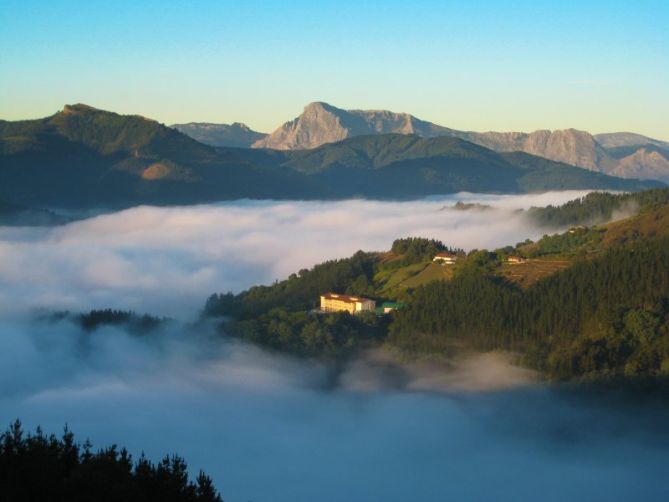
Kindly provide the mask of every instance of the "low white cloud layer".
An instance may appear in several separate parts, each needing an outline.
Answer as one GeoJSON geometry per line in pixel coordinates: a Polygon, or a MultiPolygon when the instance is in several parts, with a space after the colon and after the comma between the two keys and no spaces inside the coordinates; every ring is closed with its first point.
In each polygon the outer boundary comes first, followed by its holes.
{"type": "Polygon", "coordinates": [[[540,235],[516,209],[563,202],[582,194],[573,192],[522,196],[458,196],[403,203],[360,201],[326,202],[241,202],[178,208],[140,207],[52,228],[0,228],[0,427],[19,417],[29,429],[41,424],[49,432],[58,432],[66,422],[82,440],[88,437],[99,447],[117,443],[155,460],[172,451],[186,457],[192,472],[205,468],[229,502],[369,501],[516,500],[667,500],[669,493],[663,476],[668,458],[667,411],[665,407],[599,403],[528,384],[535,376],[489,354],[446,365],[429,363],[402,364],[385,354],[373,354],[350,363],[340,375],[323,365],[264,352],[255,347],[223,339],[207,326],[173,322],[149,336],[132,336],[120,328],[102,328],[90,334],[68,320],[36,320],[29,315],[35,308],[82,310],[105,307],[127,308],[192,320],[210,292],[242,289],[280,279],[297,270],[333,258],[347,257],[357,250],[384,250],[399,236],[426,236],[465,249],[500,246],[540,235]],[[494,211],[459,211],[448,209],[457,199],[494,205],[494,211]]]}
{"type": "Polygon", "coordinates": [[[98,448],[114,443],[124,445],[136,456],[142,452],[155,461],[167,453],[183,454],[194,473],[201,469],[210,474],[228,502],[264,501],[285,502],[349,500],[353,501],[532,500],[665,500],[669,493],[664,477],[667,458],[667,409],[636,402],[597,403],[591,395],[578,397],[535,386],[497,393],[481,392],[481,383],[505,386],[526,382],[525,377],[487,356],[464,361],[450,369],[423,364],[389,368],[387,356],[376,360],[377,365],[355,361],[333,388],[330,367],[265,353],[257,348],[213,337],[208,328],[173,324],[154,334],[137,338],[115,327],[87,333],[68,321],[0,321],[0,426],[20,417],[28,429],[40,425],[49,432],[58,432],[66,422],[80,439],[90,438],[98,448]]]}
{"type": "Polygon", "coordinates": [[[329,259],[346,257],[358,250],[387,250],[395,238],[410,236],[437,238],[451,246],[465,249],[502,246],[540,235],[542,230],[534,228],[516,209],[566,202],[584,193],[580,192],[557,192],[533,195],[507,196],[465,194],[407,202],[387,202],[360,200],[329,202],[296,202],[246,201],[187,207],[139,207],[99,216],[53,228],[18,228],[0,227],[0,315],[35,308],[79,310],[108,307],[146,311],[163,315],[187,317],[202,306],[208,294],[219,291],[239,291],[255,284],[264,284],[285,278],[291,273],[329,259]],[[460,211],[449,209],[458,200],[486,203],[494,207],[495,211],[460,211]]]}

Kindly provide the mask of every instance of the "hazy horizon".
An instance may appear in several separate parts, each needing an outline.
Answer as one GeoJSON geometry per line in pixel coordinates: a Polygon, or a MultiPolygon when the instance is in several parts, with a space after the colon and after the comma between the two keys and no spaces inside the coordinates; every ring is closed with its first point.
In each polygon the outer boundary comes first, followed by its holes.
{"type": "Polygon", "coordinates": [[[664,28],[669,18],[669,4],[657,1],[612,4],[599,0],[565,6],[539,2],[414,2],[410,6],[396,2],[290,2],[206,2],[196,9],[174,2],[119,2],[112,5],[74,1],[57,2],[8,0],[0,8],[1,42],[0,118],[8,120],[30,119],[52,115],[66,104],[81,103],[124,114],[139,114],[167,124],[189,122],[244,123],[256,131],[269,132],[300,114],[307,102],[324,101],[344,109],[381,109],[410,113],[424,120],[455,129],[478,131],[525,131],[574,128],[595,133],[630,131],[669,141],[669,98],[665,89],[669,87],[669,41],[664,28]]]}

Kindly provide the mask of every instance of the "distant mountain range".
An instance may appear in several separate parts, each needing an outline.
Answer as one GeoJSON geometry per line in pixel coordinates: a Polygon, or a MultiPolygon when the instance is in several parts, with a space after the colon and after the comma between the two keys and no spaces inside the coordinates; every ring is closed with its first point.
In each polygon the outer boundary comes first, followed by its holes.
{"type": "Polygon", "coordinates": [[[174,129],[138,115],[120,115],[79,104],[65,106],[62,111],[43,119],[12,122],[0,121],[0,200],[27,208],[79,207],[96,208],[125,207],[138,204],[187,204],[244,198],[261,199],[329,199],[353,197],[395,198],[403,199],[463,191],[510,193],[560,189],[597,189],[636,190],[660,186],[658,182],[620,179],[520,152],[499,153],[459,138],[442,136],[426,138],[411,134],[381,134],[357,136],[309,150],[279,150],[219,147],[205,145],[174,129]]]}
{"type": "Polygon", "coordinates": [[[180,124],[173,124],[172,127],[200,142],[211,146],[220,147],[235,147],[244,148],[248,147],[267,136],[267,134],[257,132],[252,130],[244,124],[236,122],[232,124],[194,123],[180,124]]]}
{"type": "Polygon", "coordinates": [[[398,134],[384,134],[352,137],[336,143],[329,143],[313,149],[285,151],[248,149],[238,151],[238,155],[260,165],[287,167],[318,181],[319,185],[330,186],[354,195],[395,198],[418,197],[432,193],[451,193],[461,191],[514,193],[576,188],[580,186],[600,189],[617,187],[622,190],[631,181],[636,185],[647,183],[661,185],[657,182],[641,182],[612,177],[520,152],[499,153],[458,138],[444,137],[423,138],[416,135],[398,134]]]}
{"type": "MultiPolygon", "coordinates": [[[[210,138],[205,137],[195,124],[174,126],[183,132],[205,143],[215,146],[237,146],[283,150],[311,149],[357,136],[394,133],[401,134],[412,134],[425,138],[444,137],[455,137],[480,145],[498,152],[523,152],[594,171],[626,178],[653,179],[669,182],[669,143],[628,132],[592,135],[588,132],[570,129],[552,131],[540,130],[529,133],[517,132],[483,132],[459,131],[421,120],[409,114],[375,110],[344,110],[322,102],[315,102],[306,106],[300,116],[284,124],[267,136],[244,128],[245,135],[233,133],[235,126],[223,126],[210,138]]],[[[212,124],[201,124],[203,128],[212,128],[212,124]]]]}

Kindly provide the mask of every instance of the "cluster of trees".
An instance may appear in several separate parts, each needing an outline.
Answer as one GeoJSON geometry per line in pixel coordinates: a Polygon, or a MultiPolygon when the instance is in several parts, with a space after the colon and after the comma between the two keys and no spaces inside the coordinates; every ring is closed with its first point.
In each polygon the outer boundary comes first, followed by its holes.
{"type": "Polygon", "coordinates": [[[621,308],[598,321],[597,325],[591,326],[589,336],[569,340],[550,351],[545,359],[540,358],[549,373],[557,378],[568,379],[574,375],[642,377],[653,376],[669,376],[669,307],[666,297],[653,304],[644,308],[632,309],[621,308]]]}
{"type": "Polygon", "coordinates": [[[525,246],[521,246],[522,254],[532,257],[536,257],[550,255],[584,255],[598,250],[598,244],[601,242],[606,230],[600,227],[588,228],[582,227],[580,228],[574,228],[567,232],[560,234],[546,235],[535,243],[525,246]]]}
{"type": "Polygon", "coordinates": [[[658,238],[610,249],[597,258],[578,262],[573,266],[536,283],[524,291],[498,277],[492,276],[474,268],[462,270],[452,281],[431,283],[415,290],[405,309],[397,312],[390,327],[389,342],[404,350],[415,352],[443,351],[462,346],[482,350],[500,349],[518,351],[525,354],[526,363],[545,371],[553,378],[569,378],[577,376],[658,375],[669,370],[669,347],[665,334],[669,332],[669,238],[658,238]]]}
{"type": "Polygon", "coordinates": [[[292,274],[287,280],[277,282],[269,286],[256,286],[237,295],[229,294],[215,294],[209,297],[205,305],[204,314],[208,316],[227,316],[242,320],[255,318],[275,308],[281,308],[287,311],[303,311],[315,308],[318,304],[320,294],[329,291],[357,295],[373,295],[374,291],[373,283],[376,254],[359,251],[350,258],[330,261],[314,266],[311,270],[303,269],[296,274],[292,274]]]}
{"type": "Polygon", "coordinates": [[[69,318],[82,327],[86,331],[94,331],[99,328],[105,326],[121,326],[130,333],[140,335],[153,331],[170,320],[165,318],[161,318],[147,314],[138,314],[132,311],[127,311],[111,309],[99,309],[79,314],[73,315],[68,312],[57,313],[54,317],[56,320],[65,318],[69,318]]]}
{"type": "Polygon", "coordinates": [[[418,263],[431,261],[438,252],[449,252],[453,254],[464,254],[462,249],[449,247],[439,240],[416,237],[395,239],[392,245],[391,252],[399,256],[393,260],[377,265],[380,270],[396,269],[418,263]]]}
{"type": "Polygon", "coordinates": [[[367,347],[370,343],[382,341],[387,331],[387,318],[378,317],[373,313],[364,313],[353,315],[346,312],[324,315],[312,314],[304,311],[290,312],[280,308],[276,308],[255,318],[231,323],[227,328],[229,333],[240,338],[274,350],[282,351],[301,356],[334,359],[344,357],[361,348],[367,347]]]}
{"type": "Polygon", "coordinates": [[[631,193],[615,194],[604,192],[592,192],[583,197],[568,202],[560,206],[534,207],[530,208],[528,212],[531,218],[540,225],[555,228],[581,224],[593,225],[611,220],[615,212],[642,211],[652,210],[669,203],[669,189],[655,189],[631,193]]]}
{"type": "Polygon", "coordinates": [[[320,295],[328,291],[365,296],[375,296],[374,278],[376,254],[359,251],[350,258],[330,261],[315,266],[310,270],[304,269],[284,280],[269,286],[256,286],[237,295],[231,293],[211,295],[205,304],[204,315],[212,317],[226,317],[219,327],[226,333],[272,349],[303,356],[332,358],[340,356],[380,338],[387,331],[375,315],[353,315],[346,314],[319,315],[309,312],[319,306],[320,295]]]}
{"type": "Polygon", "coordinates": [[[488,211],[493,209],[491,205],[479,203],[466,203],[462,201],[458,201],[453,207],[453,209],[463,211],[471,210],[484,211],[488,211]]]}
{"type": "Polygon", "coordinates": [[[318,315],[308,312],[319,306],[319,296],[327,291],[378,298],[380,286],[374,282],[375,273],[382,267],[397,267],[424,261],[430,261],[440,251],[462,252],[448,247],[438,240],[419,238],[406,238],[393,241],[392,252],[400,256],[389,264],[380,262],[376,253],[357,252],[350,258],[330,261],[314,266],[311,270],[304,269],[284,280],[268,286],[256,286],[237,295],[230,293],[218,293],[210,296],[205,304],[204,315],[212,317],[228,317],[220,326],[228,334],[274,349],[311,357],[337,357],[375,341],[382,340],[387,331],[387,320],[378,318],[373,314],[352,316],[346,313],[330,315],[318,315]]]}
{"type": "Polygon", "coordinates": [[[394,240],[390,251],[396,254],[402,255],[402,259],[394,261],[393,263],[402,266],[404,266],[425,261],[430,261],[437,253],[447,251],[454,254],[462,250],[448,248],[444,243],[438,240],[415,237],[409,237],[394,240]]]}
{"type": "Polygon", "coordinates": [[[76,442],[73,433],[66,429],[61,438],[51,435],[47,436],[38,428],[35,434],[25,434],[20,422],[16,421],[0,437],[0,499],[14,502],[31,501],[73,502],[105,501],[151,502],[223,502],[209,477],[201,471],[194,482],[190,480],[185,460],[177,456],[167,456],[156,464],[141,456],[136,462],[127,451],[113,446],[93,452],[89,441],[82,445],[76,442]]]}

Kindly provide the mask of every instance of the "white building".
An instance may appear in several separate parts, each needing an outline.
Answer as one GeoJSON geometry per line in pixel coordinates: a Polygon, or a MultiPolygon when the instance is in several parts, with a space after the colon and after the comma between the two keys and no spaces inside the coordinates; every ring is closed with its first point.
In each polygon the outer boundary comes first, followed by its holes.
{"type": "Polygon", "coordinates": [[[456,263],[458,256],[454,254],[447,252],[441,252],[434,255],[433,262],[440,263],[446,265],[452,265],[456,263]]]}
{"type": "Polygon", "coordinates": [[[374,311],[376,304],[374,300],[360,297],[333,293],[327,293],[320,295],[320,301],[321,311],[326,312],[337,312],[346,311],[352,314],[367,311],[374,311]]]}

